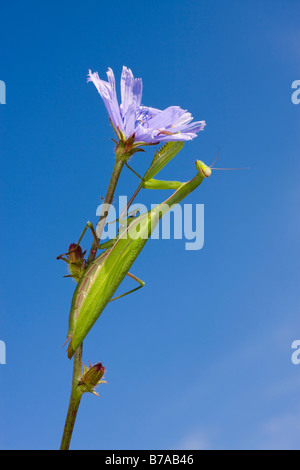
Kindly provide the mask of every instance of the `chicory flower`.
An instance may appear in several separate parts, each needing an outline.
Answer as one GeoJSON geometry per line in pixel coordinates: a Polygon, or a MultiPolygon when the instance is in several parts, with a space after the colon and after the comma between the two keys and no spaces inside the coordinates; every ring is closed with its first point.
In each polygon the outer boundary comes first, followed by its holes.
{"type": "Polygon", "coordinates": [[[101,80],[97,72],[93,73],[89,70],[88,80],[93,82],[102,98],[107,109],[112,124],[118,136],[119,140],[125,143],[129,138],[131,143],[134,147],[141,146],[145,144],[156,144],[160,142],[177,141],[184,141],[191,140],[197,136],[197,132],[203,130],[206,124],[205,121],[191,122],[193,119],[192,115],[178,106],[171,106],[162,110],[141,105],[142,95],[142,79],[135,79],[130,69],[123,67],[121,78],[121,104],[119,105],[116,92],[114,72],[109,68],[107,72],[108,82],[101,80]]]}

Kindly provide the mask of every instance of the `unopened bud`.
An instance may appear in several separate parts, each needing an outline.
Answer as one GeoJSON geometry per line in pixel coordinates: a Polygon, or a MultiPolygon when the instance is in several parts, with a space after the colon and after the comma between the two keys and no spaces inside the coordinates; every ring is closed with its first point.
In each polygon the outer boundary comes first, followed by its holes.
{"type": "Polygon", "coordinates": [[[78,245],[74,243],[73,243],[69,245],[69,260],[71,263],[75,263],[79,261],[82,261],[83,257],[83,255],[82,248],[78,245]]]}
{"type": "Polygon", "coordinates": [[[73,243],[69,245],[68,260],[69,258],[69,267],[70,273],[74,279],[78,281],[82,275],[85,264],[84,254],[80,245],[78,245],[74,243],[73,243]]]}
{"type": "Polygon", "coordinates": [[[98,363],[91,367],[91,363],[88,369],[84,364],[83,367],[84,369],[83,374],[80,378],[78,384],[81,388],[82,393],[89,392],[99,396],[95,391],[96,386],[102,383],[106,383],[102,378],[104,374],[105,370],[104,366],[100,363],[98,363]]]}

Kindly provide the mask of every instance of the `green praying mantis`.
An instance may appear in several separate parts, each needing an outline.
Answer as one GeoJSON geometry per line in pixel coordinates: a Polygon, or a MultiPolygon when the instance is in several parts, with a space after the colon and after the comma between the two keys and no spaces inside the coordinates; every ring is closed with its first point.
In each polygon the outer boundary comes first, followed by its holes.
{"type": "Polygon", "coordinates": [[[196,161],[197,175],[189,181],[184,183],[176,181],[160,181],[153,178],[183,147],[183,142],[169,142],[156,155],[149,169],[142,178],[138,175],[141,181],[135,195],[141,188],[152,189],[175,189],[174,193],[162,203],[149,211],[140,215],[129,216],[116,238],[105,243],[99,245],[96,233],[91,223],[87,224],[82,233],[78,242],[68,254],[68,259],[61,255],[57,258],[69,262],[71,275],[78,281],[73,297],[69,319],[69,328],[67,336],[68,348],[68,357],[71,358],[101,314],[109,302],[118,299],[139,289],[144,286],[144,282],[129,272],[133,263],[144,247],[162,217],[175,205],[179,203],[200,185],[204,179],[211,175],[211,168],[199,160],[196,161]],[[105,249],[90,265],[85,260],[79,244],[85,233],[89,228],[99,249],[105,249]],[[139,286],[117,297],[113,297],[126,275],[138,282],[139,286]],[[76,250],[80,250],[78,259],[72,265],[71,256],[76,250]]]}

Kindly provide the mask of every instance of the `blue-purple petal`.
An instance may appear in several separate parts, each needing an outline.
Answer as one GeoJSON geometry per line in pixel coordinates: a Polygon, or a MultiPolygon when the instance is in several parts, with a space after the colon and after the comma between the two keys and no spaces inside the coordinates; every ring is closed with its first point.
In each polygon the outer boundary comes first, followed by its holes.
{"type": "Polygon", "coordinates": [[[93,73],[89,70],[89,76],[88,80],[93,82],[102,98],[109,114],[111,120],[115,128],[120,129],[127,139],[135,133],[135,142],[140,144],[147,143],[190,140],[196,137],[198,132],[204,129],[206,124],[205,121],[192,122],[193,118],[191,114],[177,106],[171,106],[162,110],[141,105],[142,93],[142,79],[135,79],[130,69],[123,67],[121,78],[121,106],[118,102],[113,71],[109,68],[107,72],[108,82],[100,79],[97,72],[93,73]]]}
{"type": "Polygon", "coordinates": [[[124,131],[123,121],[122,121],[121,117],[114,84],[114,77],[113,73],[110,68],[107,73],[109,78],[109,82],[105,82],[104,80],[101,80],[97,72],[93,73],[89,70],[88,80],[93,82],[102,98],[109,114],[111,120],[115,128],[119,128],[124,131]]]}
{"type": "Polygon", "coordinates": [[[136,103],[135,104],[137,108],[141,105],[142,93],[142,79],[134,79],[134,77],[131,70],[125,67],[123,67],[121,78],[121,104],[120,109],[121,107],[122,116],[124,117],[132,103],[136,103]]]}
{"type": "Polygon", "coordinates": [[[156,115],[148,121],[149,126],[153,129],[163,129],[169,127],[181,117],[185,112],[184,110],[177,106],[171,106],[162,111],[156,115]]]}

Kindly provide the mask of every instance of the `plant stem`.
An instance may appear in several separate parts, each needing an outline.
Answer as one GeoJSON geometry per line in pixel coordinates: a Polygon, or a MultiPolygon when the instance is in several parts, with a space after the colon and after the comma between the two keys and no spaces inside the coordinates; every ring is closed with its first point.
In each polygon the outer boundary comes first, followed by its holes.
{"type": "MultiPolygon", "coordinates": [[[[73,373],[71,395],[61,445],[60,450],[67,450],[69,449],[75,422],[82,395],[82,394],[78,389],[78,382],[81,375],[83,342],[76,350],[74,356],[73,373]]],[[[109,205],[112,203],[115,191],[118,181],[121,172],[126,160],[120,158],[116,158],[114,167],[104,202],[104,204],[97,229],[97,238],[100,240],[106,221],[108,213],[106,209],[105,205],[109,205]]],[[[94,240],[88,258],[88,263],[92,262],[95,258],[97,253],[98,247],[94,240]]]]}
{"type": "MultiPolygon", "coordinates": [[[[107,205],[111,205],[120,174],[126,161],[121,158],[116,158],[115,164],[111,178],[108,188],[98,225],[97,226],[97,237],[100,241],[106,222],[107,216],[108,216],[107,205]]],[[[88,263],[94,260],[97,252],[98,247],[94,240],[89,254],[88,263]]]]}
{"type": "Polygon", "coordinates": [[[71,439],[78,410],[82,395],[83,394],[78,392],[78,381],[81,375],[82,354],[83,346],[82,342],[75,352],[74,357],[73,374],[71,394],[68,411],[65,424],[61,445],[60,450],[69,450],[71,439]]]}

